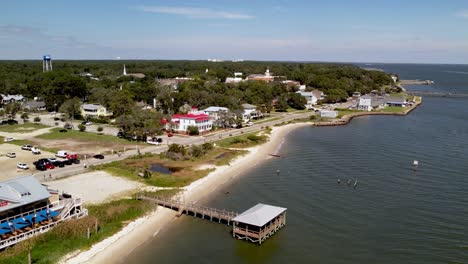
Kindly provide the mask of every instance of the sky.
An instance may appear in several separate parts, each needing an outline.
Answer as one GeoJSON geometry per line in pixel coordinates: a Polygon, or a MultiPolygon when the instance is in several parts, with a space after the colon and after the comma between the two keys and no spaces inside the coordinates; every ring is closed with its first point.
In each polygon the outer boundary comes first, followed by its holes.
{"type": "Polygon", "coordinates": [[[304,61],[416,63],[468,63],[468,0],[292,0],[239,0],[235,1],[221,0],[163,0],[159,1],[153,0],[82,0],[78,1],[62,0],[1,0],[0,5],[0,60],[11,59],[41,59],[43,54],[50,54],[55,59],[207,59],[224,59],[304,61]]]}

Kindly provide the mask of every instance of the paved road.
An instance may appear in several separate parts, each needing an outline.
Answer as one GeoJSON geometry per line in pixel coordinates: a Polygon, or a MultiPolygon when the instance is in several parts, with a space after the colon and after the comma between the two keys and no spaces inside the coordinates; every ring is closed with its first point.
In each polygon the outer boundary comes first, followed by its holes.
{"type": "MultiPolygon", "coordinates": [[[[267,127],[297,119],[307,118],[314,114],[313,112],[302,112],[300,113],[287,113],[283,114],[281,119],[274,120],[239,129],[235,129],[217,132],[204,136],[192,137],[179,135],[169,138],[167,136],[163,136],[163,144],[159,146],[140,146],[139,148],[140,153],[153,153],[157,154],[166,151],[169,145],[174,143],[186,145],[198,145],[207,142],[213,142],[222,139],[237,136],[246,133],[259,131],[267,127]]],[[[118,160],[122,160],[131,156],[138,154],[137,149],[133,149],[119,155],[106,155],[105,159],[101,160],[90,158],[81,161],[81,163],[42,172],[35,173],[36,178],[42,181],[48,182],[47,181],[83,173],[90,170],[84,167],[85,163],[87,166],[103,164],[118,160]]]]}

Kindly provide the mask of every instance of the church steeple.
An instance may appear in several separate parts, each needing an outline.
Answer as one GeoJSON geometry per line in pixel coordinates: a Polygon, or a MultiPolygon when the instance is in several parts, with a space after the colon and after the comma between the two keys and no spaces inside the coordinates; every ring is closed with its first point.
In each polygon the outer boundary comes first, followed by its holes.
{"type": "Polygon", "coordinates": [[[126,74],[127,76],[126,67],[124,63],[123,73],[124,77],[126,74]]]}

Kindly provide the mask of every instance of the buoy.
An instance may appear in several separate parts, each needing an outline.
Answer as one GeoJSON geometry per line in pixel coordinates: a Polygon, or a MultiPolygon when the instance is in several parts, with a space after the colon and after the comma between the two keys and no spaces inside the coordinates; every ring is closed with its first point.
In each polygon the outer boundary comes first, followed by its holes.
{"type": "Polygon", "coordinates": [[[413,166],[417,167],[419,164],[420,163],[416,160],[413,161],[413,166]]]}
{"type": "Polygon", "coordinates": [[[280,171],[279,169],[276,171],[279,176],[280,171]]]}
{"type": "Polygon", "coordinates": [[[348,179],[347,184],[350,185],[351,183],[351,179],[348,179]]]}
{"type": "Polygon", "coordinates": [[[340,180],[339,178],[337,181],[337,182],[339,185],[341,181],[340,180]]]}
{"type": "Polygon", "coordinates": [[[358,187],[357,186],[357,181],[358,183],[357,179],[354,184],[354,188],[358,187]]]}

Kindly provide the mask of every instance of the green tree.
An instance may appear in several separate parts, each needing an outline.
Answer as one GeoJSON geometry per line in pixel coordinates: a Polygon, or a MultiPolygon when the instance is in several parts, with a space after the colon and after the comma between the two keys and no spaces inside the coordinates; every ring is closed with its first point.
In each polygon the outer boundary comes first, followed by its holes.
{"type": "Polygon", "coordinates": [[[287,102],[289,106],[295,109],[301,110],[305,109],[305,104],[306,106],[307,102],[306,98],[298,93],[291,93],[287,102]]]}
{"type": "Polygon", "coordinates": [[[287,111],[288,107],[288,99],[287,95],[281,95],[276,102],[275,107],[276,111],[283,112],[287,111]]]}
{"type": "Polygon", "coordinates": [[[197,126],[189,126],[188,125],[187,130],[190,136],[191,135],[199,135],[199,130],[197,126]]]}
{"type": "Polygon", "coordinates": [[[134,97],[130,92],[126,90],[122,90],[117,93],[114,97],[110,103],[110,107],[112,111],[114,116],[118,117],[122,115],[131,113],[133,107],[135,102],[134,101],[134,97]]]}
{"type": "Polygon", "coordinates": [[[21,120],[22,118],[24,123],[25,122],[26,123],[29,119],[29,114],[26,112],[24,112],[21,116],[21,120]]]}
{"type": "Polygon", "coordinates": [[[39,116],[35,116],[37,117],[34,117],[33,121],[36,123],[37,123],[41,122],[41,118],[39,116]]]}
{"type": "Polygon", "coordinates": [[[15,119],[17,113],[20,109],[20,105],[17,103],[9,103],[11,104],[7,104],[4,108],[9,120],[15,119]]]}
{"type": "Polygon", "coordinates": [[[66,100],[60,107],[58,111],[67,115],[67,117],[72,119],[80,116],[80,110],[81,102],[79,98],[75,97],[74,98],[66,100]]]}
{"type": "Polygon", "coordinates": [[[103,131],[103,127],[99,126],[98,128],[97,126],[97,132],[101,133],[103,131]]]}
{"type": "Polygon", "coordinates": [[[86,126],[82,124],[80,124],[79,123],[78,128],[80,132],[84,132],[86,130],[86,126]]]}

